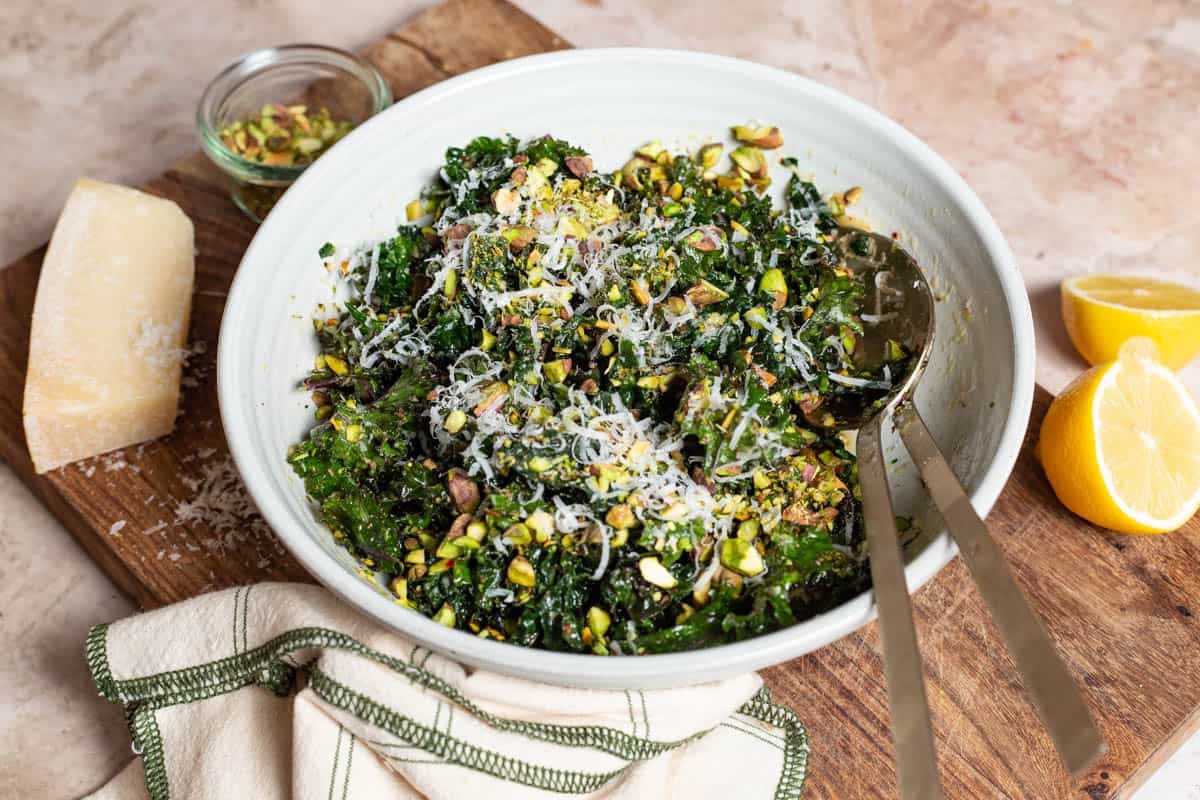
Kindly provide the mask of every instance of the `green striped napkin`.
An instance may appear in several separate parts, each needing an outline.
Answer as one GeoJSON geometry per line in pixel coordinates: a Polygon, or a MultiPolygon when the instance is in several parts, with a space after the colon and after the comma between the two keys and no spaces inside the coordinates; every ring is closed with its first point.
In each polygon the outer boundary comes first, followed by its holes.
{"type": "Polygon", "coordinates": [[[772,703],[758,675],[749,674],[716,683],[670,690],[599,691],[553,687],[466,668],[405,640],[352,610],[319,587],[294,584],[259,584],[215,593],[91,630],[86,653],[100,695],[126,708],[138,760],[92,797],[107,800],[186,798],[295,798],[301,800],[412,798],[677,798],[800,798],[809,751],[804,727],[792,711],[772,703]]]}

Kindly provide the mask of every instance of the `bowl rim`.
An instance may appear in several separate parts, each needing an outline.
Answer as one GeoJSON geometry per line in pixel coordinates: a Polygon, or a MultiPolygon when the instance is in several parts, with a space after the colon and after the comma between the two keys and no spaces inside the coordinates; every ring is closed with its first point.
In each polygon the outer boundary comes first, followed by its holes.
{"type": "Polygon", "coordinates": [[[358,80],[371,94],[372,107],[367,117],[354,127],[359,127],[392,105],[392,95],[389,85],[377,68],[368,60],[354,53],[332,46],[309,43],[295,43],[280,46],[260,48],[241,55],[221,70],[206,86],[197,103],[194,119],[203,149],[208,157],[224,171],[239,180],[267,185],[283,186],[294,182],[312,163],[300,165],[270,165],[246,159],[229,149],[221,139],[215,112],[232,91],[245,83],[282,66],[294,66],[298,64],[319,64],[338,69],[358,80]]]}
{"type": "MultiPolygon", "coordinates": [[[[616,658],[533,649],[478,638],[468,632],[447,628],[418,613],[394,603],[336,562],[292,518],[280,496],[257,488],[268,474],[251,447],[251,417],[242,409],[233,321],[255,305],[247,272],[239,268],[228,295],[218,342],[218,394],[222,419],[233,460],[263,517],[298,561],[326,587],[367,615],[410,640],[471,666],[560,685],[602,688],[646,688],[690,685],[779,663],[831,643],[870,622],[875,617],[873,592],[868,590],[829,611],[792,626],[746,640],[690,651],[616,658]]],[[[435,84],[393,104],[397,114],[419,111],[421,107],[466,89],[530,72],[568,65],[650,60],[719,69],[753,79],[791,85],[836,107],[895,142],[909,159],[942,186],[977,233],[994,268],[1008,307],[1008,321],[1013,333],[1013,395],[997,446],[970,501],[981,516],[991,510],[1018,459],[1031,410],[1035,383],[1035,351],[1032,313],[1024,283],[1011,250],[993,217],[961,176],[938,154],[903,126],[865,104],[820,83],[785,70],[736,58],[686,50],[623,47],[567,50],[529,56],[487,66],[435,84]]],[[[956,555],[957,549],[944,530],[905,564],[906,580],[911,593],[921,587],[956,555]]],[[[248,246],[241,265],[258,260],[273,219],[299,200],[295,188],[285,194],[248,246]]],[[[337,160],[320,160],[298,180],[296,187],[335,167],[337,160]]],[[[369,118],[342,142],[351,141],[389,112],[369,118]]]]}

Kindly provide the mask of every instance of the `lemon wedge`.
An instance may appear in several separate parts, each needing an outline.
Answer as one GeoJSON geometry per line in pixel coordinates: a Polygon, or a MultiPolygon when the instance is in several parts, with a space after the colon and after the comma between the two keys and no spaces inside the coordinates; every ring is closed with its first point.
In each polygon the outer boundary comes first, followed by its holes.
{"type": "Polygon", "coordinates": [[[1181,528],[1200,508],[1200,409],[1174,373],[1158,361],[1155,343],[1145,338],[1132,338],[1121,348],[1117,361],[1093,368],[1074,381],[1053,402],[1043,422],[1038,448],[1045,471],[1057,496],[1071,511],[1098,525],[1126,533],[1163,533],[1181,528]]]}
{"type": "Polygon", "coordinates": [[[1115,361],[1122,344],[1131,337],[1140,336],[1150,338],[1158,346],[1161,362],[1172,369],[1180,369],[1200,353],[1200,291],[1179,284],[1137,276],[1091,275],[1069,279],[1062,284],[1062,314],[1069,335],[1078,352],[1091,364],[1097,365],[1115,361]]]}

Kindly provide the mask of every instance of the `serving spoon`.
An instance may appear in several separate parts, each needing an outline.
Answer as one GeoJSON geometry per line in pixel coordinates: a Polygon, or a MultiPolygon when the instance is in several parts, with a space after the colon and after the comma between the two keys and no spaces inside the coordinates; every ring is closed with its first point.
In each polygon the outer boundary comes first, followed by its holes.
{"type": "Polygon", "coordinates": [[[882,450],[882,425],[889,413],[988,608],[1059,754],[1070,772],[1077,775],[1107,749],[1073,680],[1013,576],[1005,560],[913,404],[912,395],[931,355],[934,331],[934,308],[931,287],[914,259],[894,241],[886,236],[843,227],[835,232],[834,243],[849,271],[866,286],[862,333],[851,357],[856,367],[875,373],[897,369],[896,344],[908,357],[902,374],[893,374],[885,395],[869,403],[860,397],[836,396],[826,408],[839,430],[858,430],[856,449],[873,588],[878,616],[897,759],[898,783],[902,800],[938,800],[942,797],[920,659],[904,571],[904,564],[882,450]]]}

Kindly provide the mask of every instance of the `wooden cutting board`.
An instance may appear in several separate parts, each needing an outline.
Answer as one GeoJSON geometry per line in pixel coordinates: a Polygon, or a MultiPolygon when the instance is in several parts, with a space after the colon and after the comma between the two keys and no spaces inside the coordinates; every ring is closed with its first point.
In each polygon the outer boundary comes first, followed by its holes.
{"type": "MultiPolygon", "coordinates": [[[[1087,800],[1127,797],[1200,723],[1200,520],[1170,537],[1123,537],[1088,526],[1057,504],[1029,449],[1050,398],[1039,389],[1026,448],[988,523],[1081,685],[1110,748],[1108,755],[1079,781],[1064,773],[961,562],[956,560],[917,594],[915,604],[947,798],[1077,798],[1087,800]]],[[[168,438],[36,476],[26,452],[20,413],[32,305],[44,247],[0,271],[0,453],[118,585],[146,609],[212,590],[261,580],[310,580],[257,516],[230,462],[218,415],[215,379],[215,344],[226,291],[255,227],[229,201],[219,175],[198,153],[149,183],[146,189],[177,202],[196,224],[197,274],[189,361],[178,429],[168,438]]],[[[895,773],[877,631],[872,627],[764,674],[777,697],[798,711],[809,727],[813,753],[806,798],[836,800],[895,797],[895,773]]],[[[399,98],[457,73],[516,56],[570,47],[564,40],[503,0],[448,0],[366,50],[399,98]]]]}

